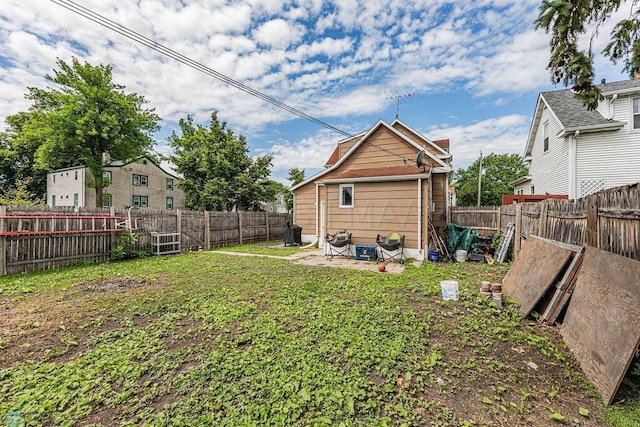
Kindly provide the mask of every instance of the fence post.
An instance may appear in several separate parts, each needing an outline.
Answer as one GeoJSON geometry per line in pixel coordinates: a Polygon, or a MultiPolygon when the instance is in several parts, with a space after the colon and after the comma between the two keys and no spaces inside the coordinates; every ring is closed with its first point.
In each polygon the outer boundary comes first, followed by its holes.
{"type": "Polygon", "coordinates": [[[179,209],[177,209],[176,212],[176,233],[178,233],[181,241],[182,241],[182,211],[179,209]]]}
{"type": "Polygon", "coordinates": [[[205,238],[204,246],[204,250],[209,250],[211,249],[210,240],[210,212],[205,210],[204,213],[204,240],[205,238]]]}
{"type": "Polygon", "coordinates": [[[266,240],[269,241],[270,239],[269,219],[270,216],[269,213],[270,212],[265,212],[266,218],[266,240]]]}
{"type": "MultiPolygon", "coordinates": [[[[0,276],[3,276],[7,274],[6,263],[6,236],[0,235],[0,276]]],[[[0,233],[2,233],[5,229],[5,220],[4,216],[6,216],[7,212],[6,206],[0,206],[0,233]]]]}
{"type": "Polygon", "coordinates": [[[586,245],[594,247],[598,247],[598,198],[597,194],[590,194],[587,199],[587,214],[586,237],[586,245]]]}
{"type": "Polygon", "coordinates": [[[242,212],[240,211],[238,211],[238,222],[239,240],[239,244],[242,244],[243,242],[243,236],[242,217],[242,212]]]}
{"type": "Polygon", "coordinates": [[[497,208],[496,215],[496,221],[497,233],[501,233],[501,212],[502,206],[498,206],[497,208]]]}
{"type": "Polygon", "coordinates": [[[542,205],[539,221],[539,231],[538,233],[539,237],[546,238],[546,231],[548,215],[548,202],[547,204],[548,199],[541,201],[542,205]]]}
{"type": "Polygon", "coordinates": [[[516,206],[515,230],[514,233],[514,246],[513,253],[514,259],[516,258],[520,250],[521,246],[521,233],[522,211],[522,206],[519,202],[516,206]]]}

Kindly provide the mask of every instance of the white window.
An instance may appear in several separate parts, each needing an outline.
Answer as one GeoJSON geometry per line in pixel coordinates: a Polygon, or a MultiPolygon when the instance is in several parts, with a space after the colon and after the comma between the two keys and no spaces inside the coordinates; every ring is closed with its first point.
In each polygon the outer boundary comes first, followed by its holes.
{"type": "Polygon", "coordinates": [[[516,195],[523,195],[523,191],[524,191],[523,189],[519,189],[517,190],[516,191],[516,195]]]}
{"type": "Polygon", "coordinates": [[[103,193],[102,198],[103,204],[102,202],[102,207],[104,208],[108,208],[112,207],[112,196],[111,194],[103,193]]]}
{"type": "Polygon", "coordinates": [[[354,184],[340,184],[340,207],[354,207],[354,184]]]}
{"type": "Polygon", "coordinates": [[[542,151],[547,152],[549,149],[549,145],[548,126],[548,122],[545,122],[543,125],[543,136],[544,150],[542,151]]]}
{"type": "Polygon", "coordinates": [[[103,184],[106,183],[111,183],[112,181],[112,172],[110,171],[104,171],[103,174],[103,184]]]}
{"type": "Polygon", "coordinates": [[[530,188],[530,194],[533,194],[531,195],[535,194],[535,189],[534,185],[531,185],[530,188]]]}
{"type": "Polygon", "coordinates": [[[172,210],[173,208],[173,197],[166,197],[166,209],[168,210],[172,210]]]}
{"type": "Polygon", "coordinates": [[[148,176],[144,175],[140,175],[134,174],[133,177],[133,183],[131,183],[135,186],[148,186],[148,176]]]}
{"type": "Polygon", "coordinates": [[[140,196],[134,195],[132,201],[132,205],[138,207],[148,207],[148,196],[140,196]]]}
{"type": "Polygon", "coordinates": [[[172,178],[167,178],[166,181],[166,189],[169,190],[173,190],[174,186],[174,183],[172,178]]]}
{"type": "Polygon", "coordinates": [[[638,98],[633,98],[632,101],[632,119],[633,129],[640,129],[640,97],[638,98]]]}

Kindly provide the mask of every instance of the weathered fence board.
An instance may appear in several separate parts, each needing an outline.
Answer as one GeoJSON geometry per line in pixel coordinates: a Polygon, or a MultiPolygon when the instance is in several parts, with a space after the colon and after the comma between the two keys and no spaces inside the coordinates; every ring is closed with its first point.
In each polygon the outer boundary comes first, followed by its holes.
{"type": "MultiPolygon", "coordinates": [[[[475,228],[479,231],[490,229],[497,230],[498,226],[492,218],[499,219],[501,230],[509,223],[514,223],[519,231],[519,238],[524,239],[532,235],[580,246],[588,244],[619,255],[640,260],[640,183],[631,185],[605,190],[586,198],[572,200],[548,199],[538,202],[507,205],[496,207],[453,207],[451,213],[452,223],[475,228]],[[589,207],[593,216],[591,220],[588,219],[589,207]]],[[[516,239],[513,250],[516,254],[520,241],[516,239]]]]}
{"type": "MultiPolygon", "coordinates": [[[[117,222],[128,220],[129,210],[106,209],[30,207],[10,207],[0,206],[0,275],[56,268],[80,262],[96,262],[109,259],[116,244],[120,231],[115,231],[117,222]]],[[[135,209],[130,212],[132,229],[138,234],[134,247],[138,250],[149,250],[151,243],[150,233],[180,233],[182,251],[200,250],[264,240],[281,238],[285,225],[291,218],[289,214],[258,212],[198,212],[192,211],[135,209]]]]}

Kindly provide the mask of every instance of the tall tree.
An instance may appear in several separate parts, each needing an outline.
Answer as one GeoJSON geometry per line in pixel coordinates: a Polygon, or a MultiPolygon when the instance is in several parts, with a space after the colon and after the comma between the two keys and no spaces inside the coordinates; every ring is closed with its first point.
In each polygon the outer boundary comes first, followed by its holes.
{"type": "Polygon", "coordinates": [[[35,122],[25,128],[25,132],[38,133],[43,142],[37,151],[37,160],[41,166],[52,169],[83,164],[88,167],[93,177],[87,184],[96,190],[96,207],[102,206],[102,192],[105,185],[103,153],[109,153],[111,161],[127,161],[145,153],[153,147],[152,133],[157,131],[159,118],[152,109],[144,109],[145,97],[132,93],[124,93],[124,87],[112,82],[112,67],[108,65],[93,66],[88,63],[81,64],[75,57],[70,65],[61,60],[56,61],[59,68],[45,78],[55,87],[39,88],[28,88],[27,98],[33,101],[31,112],[37,113],[35,122]]]}
{"type": "Polygon", "coordinates": [[[46,193],[46,179],[47,171],[37,166],[35,159],[36,152],[42,143],[41,130],[36,124],[40,121],[37,112],[22,112],[6,118],[7,128],[5,132],[0,133],[0,194],[14,193],[21,187],[20,194],[33,196],[33,203],[40,203],[46,193]]]}
{"type": "MultiPolygon", "coordinates": [[[[291,188],[298,184],[305,180],[305,175],[306,169],[292,168],[289,171],[289,175],[287,179],[291,184],[291,188]]],[[[292,213],[293,207],[293,195],[291,191],[288,191],[285,198],[287,210],[292,213]]]]}
{"type": "Polygon", "coordinates": [[[603,97],[599,88],[592,85],[595,74],[593,59],[593,43],[601,25],[619,9],[622,3],[631,4],[629,17],[618,22],[611,33],[611,38],[602,53],[614,63],[623,60],[625,70],[631,77],[640,72],[640,15],[639,0],[626,2],[619,0],[543,0],[539,8],[539,15],[535,22],[537,28],[543,28],[547,34],[551,32],[549,69],[554,83],[562,82],[566,86],[571,85],[577,96],[589,110],[595,110],[603,97]],[[591,32],[588,49],[581,49],[578,44],[585,39],[583,36],[589,31],[591,32]]]}
{"type": "MultiPolygon", "coordinates": [[[[509,183],[527,174],[527,169],[520,155],[514,154],[490,154],[482,159],[483,175],[481,182],[481,204],[485,206],[501,205],[503,194],[513,194],[513,189],[509,183]]],[[[453,185],[456,190],[456,197],[458,206],[473,206],[477,204],[479,169],[479,159],[465,169],[457,169],[454,175],[455,180],[453,185]]]]}
{"type": "Polygon", "coordinates": [[[260,201],[267,201],[269,197],[268,182],[272,156],[266,155],[252,159],[249,155],[246,139],[243,135],[236,136],[227,126],[225,122],[219,122],[215,111],[208,126],[194,125],[193,118],[189,116],[179,121],[180,134],[174,132],[168,139],[174,153],[171,158],[177,170],[183,177],[179,184],[180,188],[185,192],[185,204],[188,209],[227,211],[238,210],[258,210],[260,201]]]}

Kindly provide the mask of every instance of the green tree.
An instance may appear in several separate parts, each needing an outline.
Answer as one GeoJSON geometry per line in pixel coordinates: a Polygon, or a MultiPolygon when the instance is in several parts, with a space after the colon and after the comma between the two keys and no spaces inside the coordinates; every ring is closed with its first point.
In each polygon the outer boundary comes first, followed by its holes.
{"type": "MultiPolygon", "coordinates": [[[[620,0],[596,0],[590,1],[578,0],[543,0],[539,8],[539,15],[535,22],[537,28],[543,28],[547,34],[551,32],[549,69],[554,83],[562,82],[566,86],[571,85],[577,96],[589,110],[595,110],[603,97],[599,88],[592,85],[595,74],[592,49],[594,38],[597,37],[600,26],[616,12],[624,2],[620,0]],[[588,39],[583,36],[590,30],[588,49],[580,48],[579,43],[588,39]]],[[[611,33],[611,38],[602,53],[614,63],[623,60],[625,70],[631,77],[640,71],[640,11],[637,0],[631,0],[629,17],[618,22],[611,33]]]]}
{"type": "Polygon", "coordinates": [[[108,183],[104,181],[103,153],[109,153],[111,161],[126,161],[147,153],[153,146],[151,134],[157,130],[159,118],[152,109],[144,109],[145,98],[134,93],[125,94],[124,87],[113,82],[111,66],[106,65],[93,66],[88,63],[82,64],[75,57],[70,65],[61,60],[56,61],[59,68],[45,78],[55,86],[44,89],[30,87],[26,97],[34,102],[31,108],[34,119],[23,130],[21,137],[27,138],[36,137],[42,141],[36,153],[36,159],[40,166],[52,169],[80,165],[86,165],[94,178],[87,183],[96,192],[96,207],[101,207],[103,187],[108,183]]]}
{"type": "Polygon", "coordinates": [[[208,127],[193,124],[193,118],[189,116],[179,121],[180,134],[173,132],[168,139],[174,153],[171,158],[177,170],[183,177],[179,185],[185,193],[185,204],[188,209],[223,211],[242,210],[259,210],[259,203],[269,199],[268,180],[272,158],[269,154],[251,159],[245,137],[241,135],[236,136],[227,126],[225,122],[220,123],[214,111],[208,127]]]}
{"type": "MultiPolygon", "coordinates": [[[[514,193],[510,183],[527,174],[527,169],[520,155],[514,154],[490,154],[482,159],[483,171],[481,182],[481,204],[485,206],[498,205],[502,204],[502,195],[514,193]]],[[[453,185],[456,190],[456,197],[458,206],[473,206],[477,204],[478,175],[480,159],[465,169],[459,169],[455,171],[454,177],[455,181],[453,185]]]]}
{"type": "Polygon", "coordinates": [[[44,196],[39,197],[29,190],[29,185],[32,178],[21,178],[15,182],[14,187],[9,188],[5,188],[0,197],[0,205],[11,206],[24,206],[45,205],[44,196]]]}
{"type": "Polygon", "coordinates": [[[0,133],[0,194],[6,195],[10,192],[16,192],[20,186],[22,194],[29,194],[34,196],[32,202],[38,204],[46,195],[46,179],[47,171],[37,166],[35,159],[36,152],[42,143],[42,139],[39,134],[39,128],[35,125],[39,118],[35,112],[22,112],[6,118],[7,128],[5,132],[0,133]]]}
{"type": "MultiPolygon", "coordinates": [[[[289,175],[287,179],[291,184],[291,188],[298,184],[305,180],[305,169],[291,168],[289,171],[289,175]]],[[[293,195],[291,191],[287,191],[285,199],[286,203],[287,210],[292,213],[293,207],[293,195]]]]}

